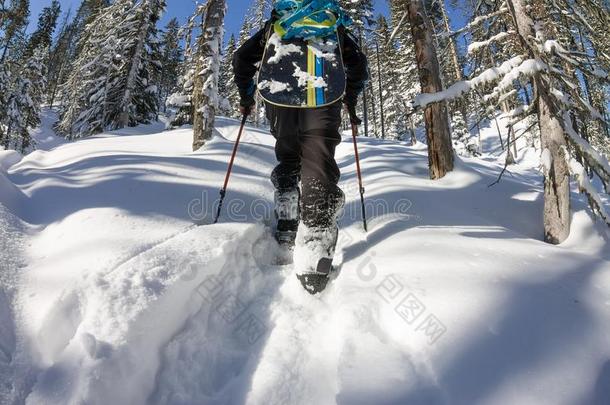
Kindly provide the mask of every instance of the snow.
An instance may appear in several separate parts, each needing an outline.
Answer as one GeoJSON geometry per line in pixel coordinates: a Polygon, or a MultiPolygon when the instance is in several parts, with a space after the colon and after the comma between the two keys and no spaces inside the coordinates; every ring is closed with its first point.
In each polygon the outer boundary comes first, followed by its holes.
{"type": "Polygon", "coordinates": [[[571,119],[568,112],[563,112],[563,121],[564,123],[563,128],[571,141],[580,148],[581,152],[591,157],[593,161],[595,161],[603,173],[606,178],[610,178],[610,162],[579,135],[576,133],[571,124],[571,119]]]}
{"type": "Polygon", "coordinates": [[[287,83],[281,82],[271,79],[273,80],[262,80],[262,81],[258,83],[258,88],[262,90],[262,89],[269,88],[272,94],[284,91],[291,91],[291,86],[287,83]]]}
{"type": "Polygon", "coordinates": [[[463,81],[458,81],[445,90],[434,93],[421,93],[416,96],[412,102],[412,106],[418,106],[423,108],[429,104],[445,100],[449,101],[457,98],[469,92],[478,87],[491,82],[496,81],[507,75],[517,67],[523,63],[523,56],[516,56],[502,63],[500,66],[487,69],[472,79],[463,81]]]}
{"type": "Polygon", "coordinates": [[[168,98],[166,104],[169,106],[181,107],[187,105],[190,101],[190,96],[180,94],[176,93],[172,93],[168,98]]]}
{"type": "Polygon", "coordinates": [[[5,172],[13,165],[17,163],[21,160],[22,156],[18,151],[10,150],[0,150],[0,170],[5,172]]]}
{"type": "Polygon", "coordinates": [[[551,152],[548,148],[544,148],[541,154],[541,165],[544,169],[544,173],[548,173],[551,171],[552,167],[552,157],[551,152]]]}
{"type": "Polygon", "coordinates": [[[492,43],[501,41],[510,36],[516,33],[513,31],[509,31],[505,32],[501,32],[491,37],[484,41],[474,42],[468,45],[467,52],[468,54],[472,54],[482,48],[488,47],[492,43]]]}
{"type": "Polygon", "coordinates": [[[274,54],[266,61],[271,64],[276,64],[280,62],[283,57],[288,55],[292,53],[302,54],[301,49],[297,46],[293,44],[289,43],[283,43],[280,36],[276,33],[273,33],[269,38],[268,43],[274,46],[274,54]]]}
{"type": "Polygon", "coordinates": [[[586,201],[575,193],[574,231],[564,245],[554,246],[542,242],[542,192],[539,159],[521,141],[518,161],[497,185],[488,187],[503,167],[503,156],[490,153],[497,147],[495,129],[485,126],[482,136],[483,159],[457,159],[455,170],[439,181],[429,180],[425,146],[359,137],[369,224],[369,234],[362,233],[352,140],[347,135],[336,151],[347,201],[341,220],[336,259],[339,273],[322,295],[312,296],[302,289],[291,267],[271,264],[275,245],[264,222],[270,222],[273,191],[268,176],[274,164],[273,138],[265,129],[245,128],[219,224],[209,225],[239,122],[218,116],[215,138],[196,153],[191,151],[192,129],[163,130],[162,122],[111,132],[33,152],[0,173],[0,283],[0,402],[36,404],[372,404],[513,404],[602,404],[609,396],[610,274],[609,231],[586,212],[586,201]]]}
{"type": "Polygon", "coordinates": [[[312,51],[316,57],[325,59],[330,62],[334,62],[336,59],[335,51],[337,50],[337,42],[333,40],[329,39],[326,40],[322,39],[316,39],[308,41],[307,45],[308,49],[312,51]]]}
{"type": "Polygon", "coordinates": [[[293,258],[294,267],[297,274],[303,274],[316,272],[315,266],[320,258],[329,257],[329,250],[334,244],[336,233],[334,229],[330,229],[310,228],[303,225],[299,227],[296,237],[293,258]],[[306,242],[313,240],[319,241],[319,243],[314,244],[306,242]]]}
{"type": "Polygon", "coordinates": [[[293,75],[297,80],[299,87],[303,87],[307,86],[308,82],[310,82],[314,88],[323,88],[327,86],[327,84],[323,77],[319,77],[312,75],[307,72],[302,70],[294,61],[293,65],[295,69],[293,75]]]}
{"type": "Polygon", "coordinates": [[[589,178],[583,166],[574,158],[570,158],[568,162],[570,169],[570,173],[575,176],[578,183],[579,188],[587,193],[588,197],[594,200],[598,212],[601,217],[610,225],[610,215],[606,210],[604,204],[600,198],[595,187],[591,183],[589,178]]]}
{"type": "Polygon", "coordinates": [[[546,70],[548,67],[544,62],[538,59],[527,59],[518,66],[510,70],[500,81],[490,94],[483,97],[485,101],[498,97],[508,89],[512,87],[514,81],[524,77],[529,77],[534,75],[538,72],[546,70]]]}

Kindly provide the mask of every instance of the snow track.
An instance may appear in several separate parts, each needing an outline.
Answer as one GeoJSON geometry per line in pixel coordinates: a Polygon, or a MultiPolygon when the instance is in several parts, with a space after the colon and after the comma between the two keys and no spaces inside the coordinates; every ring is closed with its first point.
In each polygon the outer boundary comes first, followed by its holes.
{"type": "MultiPolygon", "coordinates": [[[[144,403],[149,393],[154,390],[155,378],[161,360],[160,351],[181,330],[185,324],[194,322],[196,317],[216,311],[227,317],[234,315],[221,310],[231,311],[232,307],[217,307],[217,288],[222,288],[223,292],[242,299],[247,292],[260,291],[255,284],[255,267],[242,262],[255,241],[263,235],[264,227],[255,225],[233,225],[229,224],[194,228],[171,237],[141,252],[112,270],[92,277],[87,284],[78,290],[63,297],[45,323],[50,328],[62,328],[68,331],[55,346],[58,350],[51,354],[53,365],[41,375],[28,400],[32,403],[61,404],[68,398],[75,402],[100,403],[144,403]]],[[[215,339],[222,339],[223,331],[208,328],[215,339]]],[[[55,334],[43,327],[40,335],[51,336],[55,334]]],[[[158,390],[162,399],[162,384],[158,390]]],[[[247,302],[250,309],[255,303],[247,302]]]]}

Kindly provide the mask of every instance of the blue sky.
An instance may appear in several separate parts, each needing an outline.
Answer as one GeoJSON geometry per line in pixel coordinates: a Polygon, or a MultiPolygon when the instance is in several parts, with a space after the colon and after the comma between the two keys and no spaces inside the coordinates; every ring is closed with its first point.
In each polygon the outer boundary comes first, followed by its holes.
{"type": "MultiPolygon", "coordinates": [[[[231,33],[238,33],[243,21],[244,15],[248,8],[253,2],[252,0],[227,0],[228,7],[225,22],[225,29],[228,37],[231,33]]],[[[196,2],[193,0],[166,0],[167,4],[167,8],[161,24],[163,26],[174,16],[178,18],[181,23],[185,22],[188,16],[193,12],[196,2]]],[[[50,4],[51,0],[30,0],[31,15],[30,16],[30,31],[34,28],[39,14],[42,9],[50,4]]],[[[60,0],[62,11],[66,11],[71,7],[76,10],[81,1],[79,0],[60,0]]],[[[387,2],[384,0],[376,2],[377,11],[383,13],[387,12],[387,2]]]]}

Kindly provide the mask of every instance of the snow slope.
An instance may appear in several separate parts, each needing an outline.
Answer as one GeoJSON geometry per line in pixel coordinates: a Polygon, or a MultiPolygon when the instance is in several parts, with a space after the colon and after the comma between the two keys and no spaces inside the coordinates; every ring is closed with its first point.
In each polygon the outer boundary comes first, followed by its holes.
{"type": "Polygon", "coordinates": [[[584,202],[576,196],[572,236],[560,247],[541,243],[541,189],[538,171],[527,158],[491,188],[502,166],[494,158],[458,160],[456,170],[438,182],[429,180],[424,146],[362,138],[360,142],[370,228],[367,235],[362,232],[351,140],[347,137],[337,151],[348,202],[341,224],[337,259],[339,274],[322,295],[312,297],[300,287],[289,266],[274,266],[271,259],[276,248],[267,228],[272,212],[272,190],[268,175],[274,163],[273,138],[264,130],[246,129],[219,224],[208,226],[236,131],[236,121],[219,118],[216,138],[199,151],[190,152],[191,130],[162,131],[162,123],[110,133],[70,143],[56,143],[42,130],[48,146],[10,163],[0,174],[0,232],[3,293],[0,297],[0,403],[44,404],[607,404],[610,397],[610,233],[587,213],[584,202]]]}

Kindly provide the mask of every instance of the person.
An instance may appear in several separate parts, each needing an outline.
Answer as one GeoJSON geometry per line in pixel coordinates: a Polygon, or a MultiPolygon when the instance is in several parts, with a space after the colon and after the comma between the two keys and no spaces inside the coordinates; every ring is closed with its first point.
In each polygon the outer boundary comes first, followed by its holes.
{"type": "MultiPolygon", "coordinates": [[[[307,291],[314,294],[324,290],[332,267],[332,260],[338,235],[337,218],[343,208],[345,197],[338,185],[340,173],[335,157],[335,148],[341,141],[340,128],[342,103],[348,108],[351,122],[359,122],[355,111],[358,95],[363,89],[368,76],[367,61],[356,40],[344,25],[338,25],[337,31],[345,75],[345,91],[342,99],[329,105],[309,108],[298,108],[274,105],[265,101],[266,115],[270,122],[270,131],[276,139],[275,152],[278,163],[271,173],[271,180],[275,189],[276,238],[281,245],[294,246],[293,258],[295,271],[298,278],[307,291]]],[[[234,80],[240,93],[240,113],[249,114],[255,104],[255,90],[254,77],[262,60],[266,44],[279,14],[274,11],[264,27],[247,40],[235,51],[233,59],[234,80]]]]}

